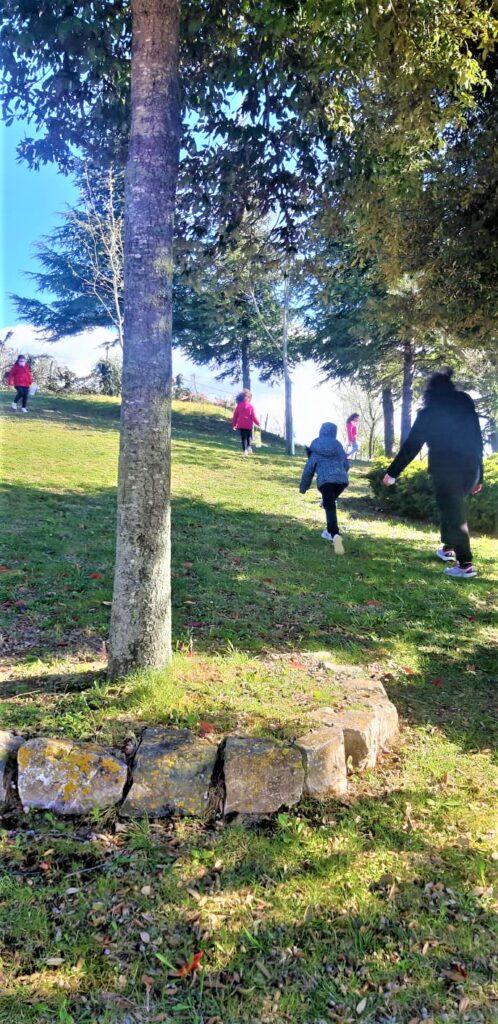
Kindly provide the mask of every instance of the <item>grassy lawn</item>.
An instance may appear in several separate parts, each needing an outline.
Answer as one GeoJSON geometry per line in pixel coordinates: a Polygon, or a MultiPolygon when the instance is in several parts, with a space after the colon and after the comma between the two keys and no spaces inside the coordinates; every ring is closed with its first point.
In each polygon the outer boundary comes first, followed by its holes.
{"type": "Polygon", "coordinates": [[[276,446],[262,448],[251,461],[242,459],[226,418],[209,409],[177,405],[174,416],[174,659],[172,668],[108,686],[105,680],[105,645],[112,589],[118,408],[113,400],[36,398],[29,418],[14,417],[2,394],[3,538],[0,603],[4,643],[0,685],[1,727],[121,742],[128,730],[158,722],[276,735],[294,735],[304,711],[334,700],[334,682],[305,652],[326,650],[342,678],[352,664],[381,677],[405,721],[399,749],[384,757],[377,773],[354,778],[347,801],[282,814],[273,826],[253,832],[185,823],[121,825],[109,817],[70,825],[45,814],[4,820],[0,882],[0,932],[5,936],[0,968],[0,1021],[127,1024],[146,1021],[210,1024],[353,1021],[393,1024],[498,1020],[498,906],[493,888],[498,866],[497,671],[498,542],[482,536],[474,544],[480,577],[471,584],[445,579],[433,555],[437,533],[419,524],[390,520],[377,514],[359,464],[340,508],[348,556],[339,560],[319,536],[323,525],[314,490],[304,498],[297,491],[302,460],[289,461],[276,446]],[[202,950],[201,971],[180,976],[179,968],[202,950]]]}

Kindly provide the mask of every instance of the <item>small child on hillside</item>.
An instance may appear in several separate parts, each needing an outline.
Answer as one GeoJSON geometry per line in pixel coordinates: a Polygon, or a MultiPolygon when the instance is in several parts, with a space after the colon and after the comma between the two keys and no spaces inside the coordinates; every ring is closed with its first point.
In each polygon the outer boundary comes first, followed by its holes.
{"type": "Polygon", "coordinates": [[[337,426],[332,423],[323,423],[320,429],[319,437],[314,440],[308,450],[309,454],[308,460],[304,468],[299,489],[303,495],[308,490],[316,473],[318,489],[322,495],[323,505],[326,513],[327,527],[321,534],[323,539],[333,542],[335,553],[339,555],[344,555],[344,548],[338,525],[337,517],[336,500],[348,485],[348,461],[343,447],[337,439],[337,426]]]}
{"type": "Polygon", "coordinates": [[[353,457],[359,452],[358,435],[358,426],[360,417],[358,413],[353,413],[348,418],[346,422],[346,428],[348,443],[347,457],[353,457]]]}
{"type": "Polygon", "coordinates": [[[25,355],[19,355],[8,374],[7,379],[8,386],[14,386],[17,394],[12,402],[12,411],[18,412],[18,402],[21,401],[22,413],[27,413],[27,404],[30,386],[33,382],[32,374],[25,355]]]}
{"type": "Polygon", "coordinates": [[[232,426],[233,430],[239,430],[241,440],[243,456],[247,457],[252,454],[252,439],[253,425],[260,426],[260,422],[256,414],[251,401],[252,397],[252,393],[249,389],[245,389],[236,397],[237,404],[232,417],[232,426]]]}

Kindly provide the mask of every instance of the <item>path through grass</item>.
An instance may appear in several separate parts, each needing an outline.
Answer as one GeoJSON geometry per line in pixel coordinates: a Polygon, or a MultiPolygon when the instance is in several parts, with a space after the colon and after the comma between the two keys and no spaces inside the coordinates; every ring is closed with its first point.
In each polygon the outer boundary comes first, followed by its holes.
{"type": "Polygon", "coordinates": [[[2,423],[6,477],[2,501],[5,518],[0,588],[5,645],[0,687],[2,726],[120,741],[131,726],[160,721],[282,735],[291,735],[304,709],[331,701],[334,684],[302,655],[304,651],[327,650],[340,670],[352,662],[382,676],[405,721],[400,749],[386,758],[375,775],[355,779],[348,802],[286,814],[268,831],[203,829],[193,824],[118,826],[110,818],[75,827],[41,815],[4,823],[0,913],[6,936],[1,972],[0,1023],[176,1021],[180,1024],[349,1020],[404,1024],[412,1020],[491,1022],[498,1016],[496,900],[492,887],[498,856],[498,775],[496,769],[496,541],[480,537],[475,544],[481,579],[465,586],[444,578],[433,557],[435,531],[376,515],[359,465],[342,505],[348,557],[338,560],[320,538],[322,518],[314,492],[303,499],[296,490],[301,466],[270,447],[243,462],[226,419],[210,410],[181,406],[175,410],[174,525],[174,664],[165,673],[146,673],[109,688],[104,679],[105,642],[111,599],[118,412],[113,400],[38,398],[30,418],[6,416],[2,423]],[[178,976],[178,967],[200,949],[204,954],[196,979],[178,976]]]}

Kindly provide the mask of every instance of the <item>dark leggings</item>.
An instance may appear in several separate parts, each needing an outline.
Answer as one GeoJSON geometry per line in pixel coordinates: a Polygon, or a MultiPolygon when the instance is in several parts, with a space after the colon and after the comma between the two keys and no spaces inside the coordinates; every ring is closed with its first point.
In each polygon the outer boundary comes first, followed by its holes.
{"type": "Polygon", "coordinates": [[[322,496],[324,508],[326,513],[327,529],[333,538],[339,531],[337,519],[336,500],[344,490],[347,485],[338,483],[325,483],[318,488],[322,496]]]}
{"type": "Polygon", "coordinates": [[[241,438],[242,450],[244,451],[251,446],[252,436],[252,429],[240,428],[239,430],[241,438]]]}
{"type": "Polygon", "coordinates": [[[29,393],[29,387],[25,386],[16,386],[16,395],[13,401],[17,404],[21,399],[22,403],[22,408],[27,408],[27,401],[29,393]]]}
{"type": "Polygon", "coordinates": [[[436,500],[440,514],[441,528],[441,538],[444,546],[454,550],[457,561],[464,566],[472,564],[472,555],[467,525],[466,498],[478,481],[478,470],[472,468],[468,470],[440,475],[434,474],[433,478],[436,500]]]}

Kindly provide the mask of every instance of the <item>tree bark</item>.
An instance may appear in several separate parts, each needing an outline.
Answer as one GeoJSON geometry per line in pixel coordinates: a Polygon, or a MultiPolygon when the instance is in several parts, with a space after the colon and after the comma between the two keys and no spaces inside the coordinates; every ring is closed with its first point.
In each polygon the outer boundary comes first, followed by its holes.
{"type": "Polygon", "coordinates": [[[412,343],[409,341],[404,343],[403,358],[402,408],[401,411],[401,444],[405,441],[411,429],[412,421],[413,387],[414,364],[413,349],[412,343]]]}
{"type": "Polygon", "coordinates": [[[251,388],[250,365],[250,343],[248,339],[244,338],[241,345],[241,358],[242,380],[243,388],[250,390],[251,388]]]}
{"type": "Polygon", "coordinates": [[[171,658],[170,515],[172,258],[173,224],[180,135],[178,68],[179,0],[132,0],[132,51],[131,128],[125,187],[125,270],[123,381],[118,485],[117,546],[110,638],[109,675],[113,679],[141,666],[161,667],[171,658]]]}
{"type": "Polygon", "coordinates": [[[384,425],[384,451],[386,456],[392,457],[394,453],[395,436],[394,421],[394,406],[392,388],[388,386],[383,388],[382,393],[382,401],[384,425]]]}
{"type": "Polygon", "coordinates": [[[491,418],[489,421],[489,442],[493,453],[498,453],[498,424],[495,419],[491,418]]]}

